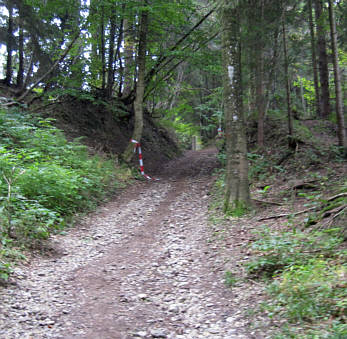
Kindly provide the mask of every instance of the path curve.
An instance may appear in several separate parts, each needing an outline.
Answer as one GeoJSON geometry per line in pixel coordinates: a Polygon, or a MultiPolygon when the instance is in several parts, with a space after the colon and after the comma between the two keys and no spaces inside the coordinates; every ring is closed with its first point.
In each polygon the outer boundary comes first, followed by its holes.
{"type": "Polygon", "coordinates": [[[209,149],[197,152],[189,151],[181,158],[167,165],[161,174],[161,180],[154,182],[140,182],[127,189],[114,200],[83,219],[75,228],[68,231],[66,236],[55,236],[51,238],[52,256],[35,259],[30,267],[16,268],[18,284],[0,291],[0,338],[19,339],[58,338],[114,339],[147,338],[196,339],[201,338],[216,339],[253,338],[246,330],[246,323],[235,320],[235,307],[231,307],[233,296],[231,290],[224,286],[224,265],[213,242],[209,242],[211,231],[208,225],[208,196],[212,181],[211,174],[216,166],[216,150],[209,149]]]}

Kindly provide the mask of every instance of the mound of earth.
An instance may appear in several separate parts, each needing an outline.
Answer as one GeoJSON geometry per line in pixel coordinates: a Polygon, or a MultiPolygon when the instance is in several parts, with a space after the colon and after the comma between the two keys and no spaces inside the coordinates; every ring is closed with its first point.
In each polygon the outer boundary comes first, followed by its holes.
{"type": "MultiPolygon", "coordinates": [[[[120,155],[126,147],[132,135],[134,123],[133,110],[123,105],[118,101],[114,99],[108,102],[102,101],[95,101],[79,99],[74,97],[65,97],[65,98],[41,109],[31,108],[32,111],[42,116],[46,116],[56,118],[56,126],[63,130],[69,139],[82,137],[82,142],[96,152],[106,153],[116,155],[120,155]]],[[[175,138],[164,128],[158,126],[151,117],[147,110],[144,115],[144,127],[141,142],[145,165],[146,170],[152,172],[160,168],[162,164],[173,158],[177,157],[181,153],[175,138]]],[[[138,163],[136,157],[134,157],[134,164],[138,163]]]]}

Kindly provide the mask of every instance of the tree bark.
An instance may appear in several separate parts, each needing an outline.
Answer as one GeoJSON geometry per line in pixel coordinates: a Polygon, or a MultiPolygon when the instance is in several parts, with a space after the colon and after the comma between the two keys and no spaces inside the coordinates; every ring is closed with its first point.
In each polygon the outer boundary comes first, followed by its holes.
{"type": "Polygon", "coordinates": [[[134,50],[133,33],[132,24],[128,18],[124,18],[124,33],[123,31],[124,38],[124,81],[123,79],[124,87],[122,97],[128,97],[131,93],[134,81],[134,74],[133,70],[134,62],[134,50]]]}
{"type": "MultiPolygon", "coordinates": [[[[99,29],[96,28],[92,26],[90,30],[91,36],[92,37],[91,42],[91,60],[90,71],[91,75],[90,80],[90,84],[92,87],[96,87],[94,86],[99,83],[100,77],[100,73],[98,65],[99,55],[99,29]]],[[[90,0],[89,11],[89,19],[87,19],[91,22],[95,22],[95,18],[94,18],[97,14],[97,5],[98,1],[96,0],[90,0]]]]}
{"type": "Polygon", "coordinates": [[[282,38],[283,42],[284,64],[285,82],[286,92],[287,110],[288,132],[288,144],[289,148],[295,148],[296,145],[295,142],[293,134],[293,121],[291,105],[290,87],[289,72],[288,58],[287,51],[287,41],[286,37],[285,18],[285,13],[283,9],[282,26],[282,38]]]}
{"type": "MultiPolygon", "coordinates": [[[[121,48],[123,39],[124,29],[124,19],[122,16],[120,23],[118,31],[117,45],[115,53],[115,57],[119,64],[118,73],[119,77],[118,86],[118,97],[122,97],[123,83],[124,70],[121,53],[121,48]]],[[[116,66],[114,69],[114,73],[116,72],[116,66]]],[[[114,74],[113,75],[114,78],[114,74]]]]}
{"type": "Polygon", "coordinates": [[[262,149],[264,146],[264,130],[265,108],[265,100],[264,93],[265,95],[264,86],[264,42],[263,38],[262,29],[264,20],[264,5],[263,1],[260,1],[260,8],[256,12],[258,15],[258,27],[256,28],[259,32],[256,36],[256,99],[256,105],[258,113],[257,139],[258,147],[262,149]]]}
{"type": "MultiPolygon", "coordinates": [[[[134,103],[135,118],[132,139],[140,142],[142,136],[143,126],[143,106],[145,86],[146,58],[147,31],[148,29],[148,14],[147,9],[142,9],[141,16],[139,35],[138,55],[137,59],[138,73],[138,77],[136,87],[136,97],[134,103]]],[[[134,146],[132,142],[129,142],[128,146],[124,152],[122,156],[124,161],[129,162],[133,155],[133,148],[134,146]]],[[[145,6],[145,0],[144,3],[145,6]]]]}
{"type": "Polygon", "coordinates": [[[318,45],[319,59],[319,69],[321,90],[320,97],[320,106],[321,118],[325,119],[329,117],[331,111],[330,108],[329,80],[328,59],[326,49],[326,43],[324,23],[323,6],[321,0],[315,0],[315,10],[317,26],[318,45]]]}
{"type": "Polygon", "coordinates": [[[101,84],[102,90],[105,90],[106,82],[106,65],[105,46],[105,20],[104,7],[102,4],[101,9],[101,13],[100,32],[100,51],[101,55],[102,71],[102,75],[101,73],[102,79],[102,86],[101,84]]]}
{"type": "Polygon", "coordinates": [[[27,69],[22,90],[20,93],[24,90],[26,89],[30,82],[32,75],[34,64],[34,58],[33,53],[30,58],[29,65],[28,69],[27,69]]]}
{"type": "Polygon", "coordinates": [[[21,15],[20,13],[19,20],[19,43],[18,50],[19,66],[17,76],[17,80],[16,82],[17,88],[21,90],[23,88],[24,74],[24,35],[22,21],[21,15]]]}
{"type": "Polygon", "coordinates": [[[316,52],[316,43],[314,27],[313,21],[312,6],[312,0],[308,0],[309,24],[310,28],[311,44],[311,54],[313,73],[314,82],[315,94],[315,103],[316,113],[317,117],[321,117],[320,98],[319,86],[318,75],[317,59],[316,52]]]}
{"type": "Polygon", "coordinates": [[[221,11],[222,45],[223,77],[223,85],[224,91],[223,95],[227,160],[226,185],[224,211],[232,211],[239,208],[243,209],[249,207],[250,203],[250,196],[248,179],[247,140],[246,138],[242,98],[241,75],[241,61],[240,26],[239,22],[238,9],[233,8],[229,1],[224,0],[221,11]]]}
{"type": "Polygon", "coordinates": [[[107,91],[107,95],[108,97],[112,97],[113,86],[114,82],[114,53],[115,43],[116,23],[116,18],[113,12],[110,19],[110,30],[109,45],[108,62],[107,91]]]}
{"type": "Polygon", "coordinates": [[[335,92],[336,96],[336,110],[338,137],[338,142],[339,146],[343,147],[345,156],[347,154],[347,148],[346,133],[344,121],[343,103],[342,96],[341,82],[338,55],[337,36],[335,15],[334,12],[332,0],[328,0],[329,6],[329,16],[331,37],[332,49],[334,72],[335,92]]]}
{"type": "Polygon", "coordinates": [[[13,41],[14,37],[13,36],[13,5],[11,0],[7,0],[7,7],[9,14],[8,20],[7,35],[7,54],[6,71],[6,75],[5,82],[8,86],[11,84],[12,80],[12,75],[13,71],[12,66],[13,59],[12,61],[13,41]]]}

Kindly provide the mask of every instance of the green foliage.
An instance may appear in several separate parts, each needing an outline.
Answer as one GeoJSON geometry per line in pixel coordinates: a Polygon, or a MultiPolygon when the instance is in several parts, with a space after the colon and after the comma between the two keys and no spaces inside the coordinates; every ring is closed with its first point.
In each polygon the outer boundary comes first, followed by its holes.
{"type": "Polygon", "coordinates": [[[238,279],[233,272],[227,271],[225,273],[225,278],[224,276],[225,281],[225,285],[228,287],[233,287],[237,283],[238,279]]]}
{"type": "Polygon", "coordinates": [[[323,231],[317,231],[309,233],[300,231],[284,232],[272,232],[268,227],[259,233],[260,239],[253,244],[253,249],[260,255],[257,259],[250,262],[246,265],[249,274],[259,276],[275,278],[268,288],[268,292],[272,299],[264,304],[263,308],[270,318],[288,319],[289,324],[281,326],[281,333],[275,338],[343,338],[347,335],[346,318],[347,293],[346,284],[347,270],[346,259],[347,251],[340,248],[343,240],[339,237],[340,229],[334,228],[323,231]]]}
{"type": "Polygon", "coordinates": [[[218,152],[217,157],[219,162],[224,168],[226,165],[226,153],[224,149],[223,149],[224,144],[225,144],[224,140],[220,139],[219,138],[218,142],[216,142],[218,145],[223,144],[220,146],[222,149],[218,152]]]}
{"type": "Polygon", "coordinates": [[[285,306],[285,314],[292,322],[301,321],[306,321],[311,322],[318,319],[327,320],[331,317],[343,317],[347,303],[347,290],[345,286],[347,274],[347,265],[333,264],[329,261],[315,258],[310,260],[304,265],[297,265],[284,271],[280,278],[270,285],[269,292],[276,297],[276,303],[285,306]]]}
{"type": "Polygon", "coordinates": [[[292,266],[305,264],[311,259],[316,257],[318,252],[328,257],[334,256],[336,248],[340,245],[343,240],[338,236],[340,229],[331,229],[324,231],[317,231],[308,233],[296,230],[281,232],[272,232],[270,228],[264,227],[263,230],[258,232],[260,239],[252,244],[252,248],[261,255],[254,260],[247,263],[246,266],[248,273],[255,276],[271,277],[281,272],[286,269],[290,269],[292,266]]]}
{"type": "Polygon", "coordinates": [[[229,205],[231,204],[225,201],[224,208],[224,212],[226,216],[237,217],[241,217],[245,215],[250,211],[250,207],[246,205],[243,201],[234,201],[232,206],[229,205]]]}
{"type": "Polygon", "coordinates": [[[190,147],[193,134],[194,135],[199,135],[199,127],[189,122],[185,122],[181,115],[181,110],[186,112],[192,109],[189,105],[183,104],[178,107],[166,112],[165,118],[160,122],[164,127],[175,131],[181,145],[186,148],[190,147]]]}
{"type": "Polygon", "coordinates": [[[302,85],[304,89],[304,97],[309,105],[312,106],[314,106],[315,100],[315,94],[314,83],[312,80],[306,79],[308,78],[298,76],[298,79],[293,82],[293,85],[296,86],[300,87],[302,85]]]}
{"type": "Polygon", "coordinates": [[[274,164],[272,160],[264,155],[255,153],[248,153],[247,156],[248,156],[249,164],[249,173],[248,171],[250,183],[251,182],[258,180],[263,180],[268,177],[270,173],[277,172],[283,172],[284,169],[280,166],[274,164]]]}
{"type": "Polygon", "coordinates": [[[77,212],[92,208],[109,193],[117,187],[116,173],[113,161],[104,159],[98,156],[90,157],[85,146],[81,145],[78,141],[68,142],[61,131],[54,127],[49,119],[43,120],[26,115],[22,112],[0,110],[0,140],[2,145],[0,149],[0,231],[2,238],[2,244],[0,260],[1,266],[0,271],[4,279],[9,272],[9,264],[3,259],[9,251],[8,247],[18,244],[32,245],[48,238],[51,232],[61,229],[66,223],[67,218],[77,212]]]}

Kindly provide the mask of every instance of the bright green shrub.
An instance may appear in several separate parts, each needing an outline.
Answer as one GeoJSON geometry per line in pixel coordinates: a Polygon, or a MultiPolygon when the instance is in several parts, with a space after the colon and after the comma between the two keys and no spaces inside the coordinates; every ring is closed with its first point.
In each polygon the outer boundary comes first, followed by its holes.
{"type": "Polygon", "coordinates": [[[0,110],[0,234],[1,238],[0,251],[0,280],[8,277],[10,270],[8,253],[16,246],[31,245],[48,238],[51,232],[62,227],[66,222],[66,218],[77,212],[92,208],[108,194],[112,193],[117,186],[116,169],[112,160],[107,160],[98,156],[89,156],[87,147],[82,145],[78,141],[68,142],[63,133],[52,125],[50,120],[30,116],[18,110],[0,110]]]}
{"type": "Polygon", "coordinates": [[[79,194],[82,179],[76,172],[70,169],[67,169],[55,164],[44,163],[32,165],[28,168],[23,175],[19,176],[18,183],[21,192],[26,198],[36,200],[45,207],[63,214],[74,213],[78,208],[83,197],[79,194]]]}

